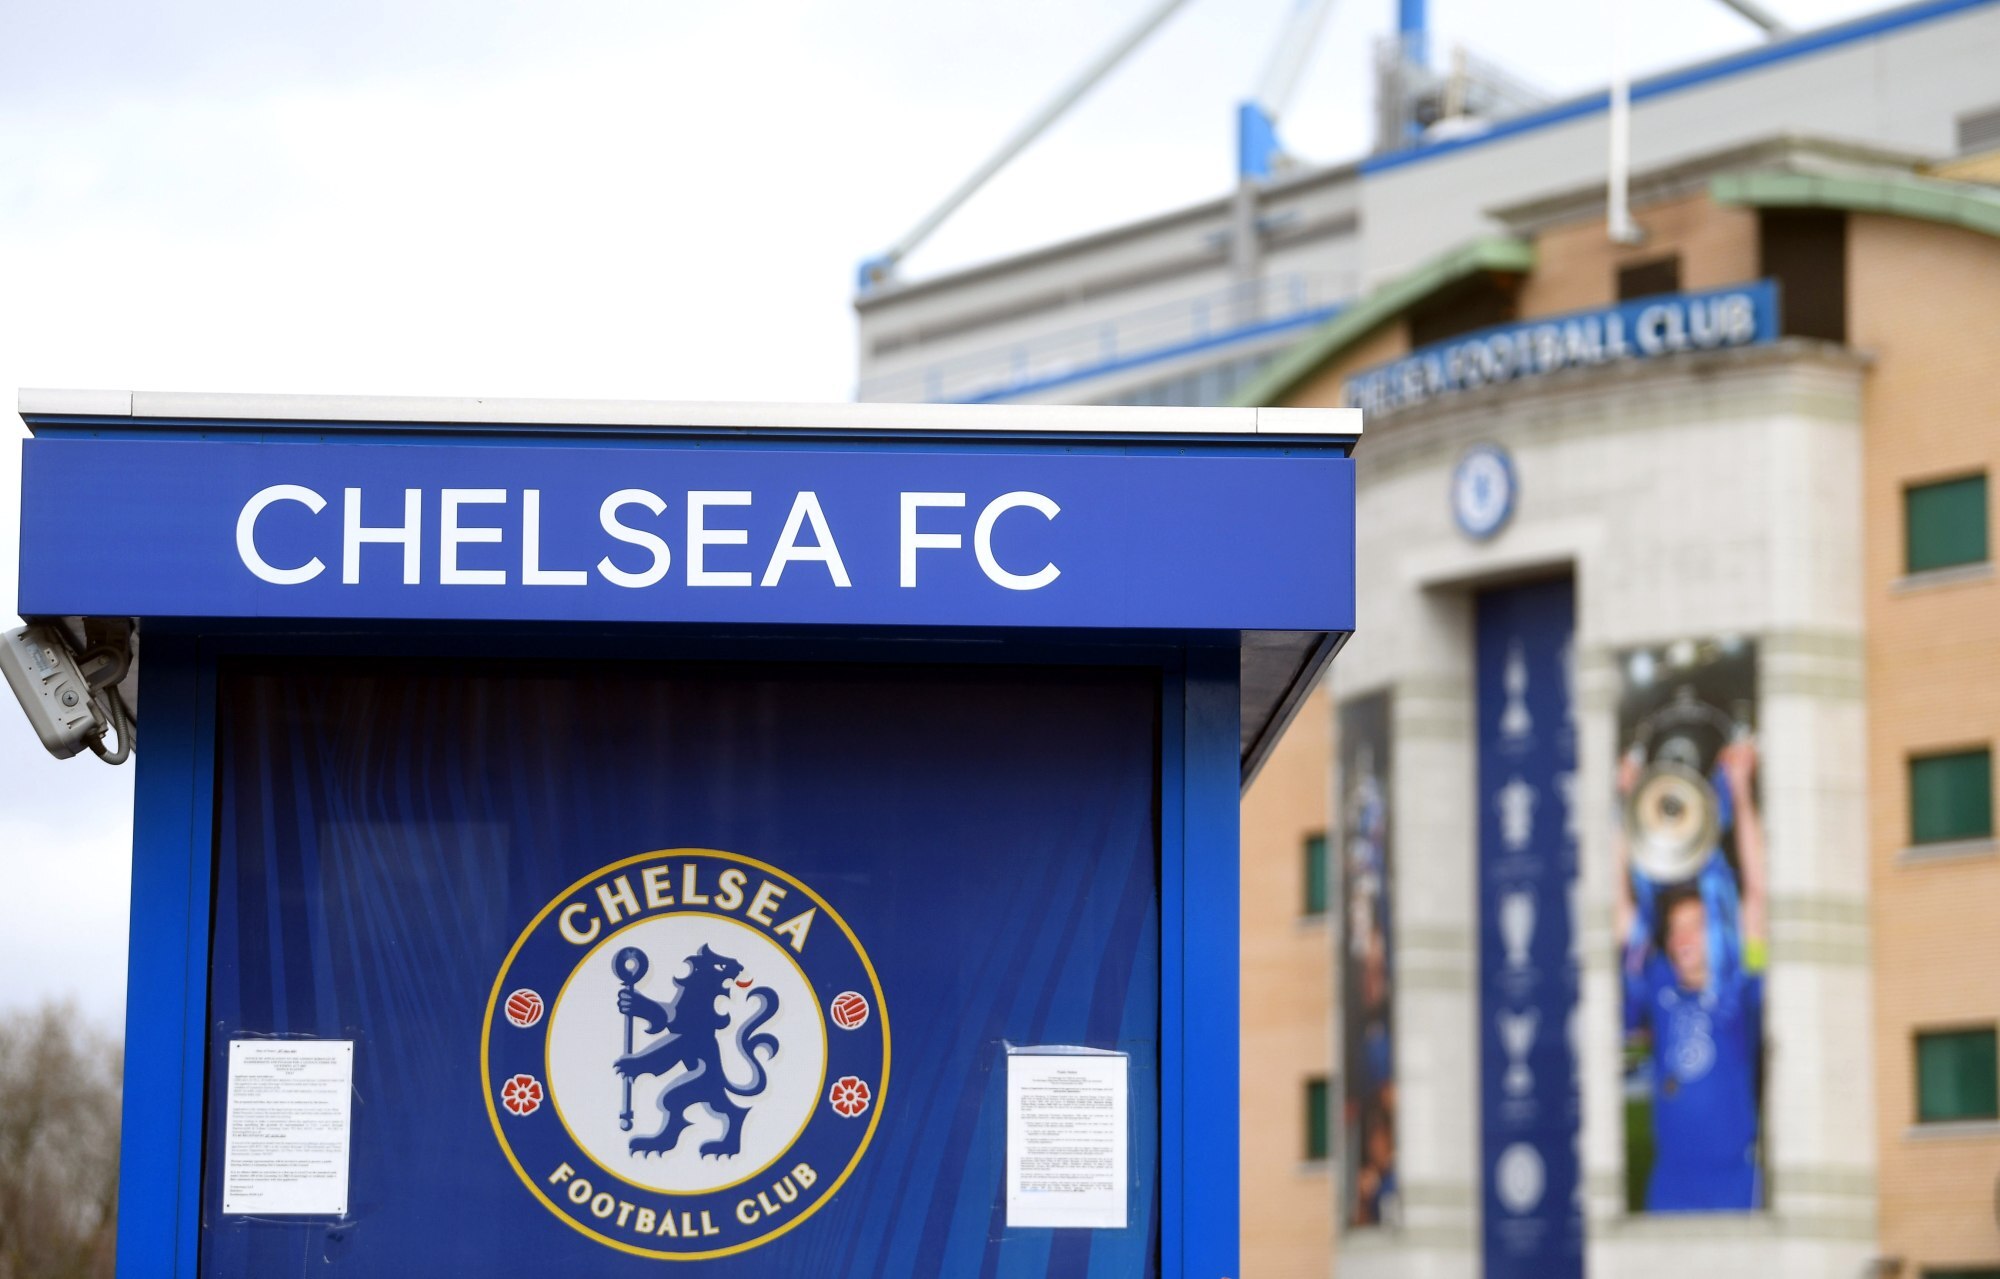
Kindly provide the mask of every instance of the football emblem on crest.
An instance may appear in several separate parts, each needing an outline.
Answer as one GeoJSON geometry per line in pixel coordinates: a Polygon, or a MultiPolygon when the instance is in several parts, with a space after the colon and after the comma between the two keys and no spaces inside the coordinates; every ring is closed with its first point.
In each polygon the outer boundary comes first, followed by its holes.
{"type": "Polygon", "coordinates": [[[836,1026],[844,1030],[854,1030],[860,1028],[867,1020],[869,1009],[866,999],[857,992],[848,991],[836,996],[831,1007],[831,1016],[836,1026]]]}
{"type": "Polygon", "coordinates": [[[513,992],[507,997],[505,1009],[508,1020],[516,1028],[531,1028],[541,1020],[544,1010],[544,1004],[539,994],[532,990],[520,989],[513,992]]]}
{"type": "Polygon", "coordinates": [[[754,1248],[802,1223],[824,1204],[863,1157],[879,1119],[889,1066],[889,1035],[881,987],[861,944],[833,907],[802,882],[773,866],[725,852],[678,848],[617,862],[568,887],[529,923],[494,979],[482,1046],[489,1114],[503,1150],[528,1189],[566,1224],[613,1248],[667,1259],[713,1258],[754,1248]]]}

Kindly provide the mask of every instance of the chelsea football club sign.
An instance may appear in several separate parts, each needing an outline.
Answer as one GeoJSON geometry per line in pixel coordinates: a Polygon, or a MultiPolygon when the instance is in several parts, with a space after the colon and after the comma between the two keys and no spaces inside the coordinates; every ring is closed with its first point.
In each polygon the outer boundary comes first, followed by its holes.
{"type": "Polygon", "coordinates": [[[1489,327],[1418,348],[1402,358],[1358,372],[1345,384],[1343,402],[1376,417],[1469,391],[1530,379],[1561,371],[1774,342],[1780,336],[1780,299],[1775,281],[1763,280],[1706,292],[1657,295],[1600,308],[1489,327]]]}
{"type": "Polygon", "coordinates": [[[887,1013],[878,978],[858,939],[825,898],[775,866],[727,852],[676,848],[618,861],[577,882],[543,908],[521,935],[497,974],[487,1006],[482,1052],[487,1109],[502,1150],[529,1191],[569,1226],[611,1248],[664,1259],[693,1260],[744,1252],[783,1234],[816,1212],[856,1167],[868,1148],[885,1100],[891,1049],[887,1013]]]}

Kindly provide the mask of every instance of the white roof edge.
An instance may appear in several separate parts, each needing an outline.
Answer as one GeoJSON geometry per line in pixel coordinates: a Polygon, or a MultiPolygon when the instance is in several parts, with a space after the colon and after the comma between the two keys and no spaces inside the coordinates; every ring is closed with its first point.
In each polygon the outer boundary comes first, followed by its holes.
{"type": "Polygon", "coordinates": [[[882,430],[1117,434],[1302,435],[1334,437],[1360,434],[1360,412],[1352,409],[1281,409],[1241,407],[1169,408],[1112,406],[710,402],[615,400],[61,390],[23,388],[18,395],[19,412],[29,414],[279,421],[710,427],[728,429],[882,430]]]}
{"type": "Polygon", "coordinates": [[[1363,414],[1359,408],[1285,407],[1259,407],[1254,410],[1257,416],[1257,429],[1260,434],[1311,435],[1358,437],[1363,433],[1363,414]]]}
{"type": "Polygon", "coordinates": [[[18,411],[23,415],[31,413],[102,416],[128,416],[132,415],[133,393],[127,391],[26,388],[20,388],[17,397],[18,411]]]}

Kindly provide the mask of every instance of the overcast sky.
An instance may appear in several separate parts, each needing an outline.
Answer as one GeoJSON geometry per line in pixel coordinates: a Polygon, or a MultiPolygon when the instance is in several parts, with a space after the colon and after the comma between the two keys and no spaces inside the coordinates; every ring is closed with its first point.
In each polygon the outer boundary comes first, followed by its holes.
{"type": "MultiPolygon", "coordinates": [[[[305,6],[257,0],[0,1],[0,396],[20,386],[714,399],[846,400],[854,383],[849,290],[857,260],[895,240],[1025,116],[1154,0],[764,0],[756,5],[705,0],[334,0],[305,6]]],[[[1233,104],[1253,87],[1291,0],[1193,0],[1135,59],[908,262],[915,277],[1222,193],[1232,177],[1233,104]]],[[[0,1008],[68,994],[106,1026],[123,1017],[132,768],[46,758],[23,719],[0,706],[0,1008]]],[[[1602,0],[1435,0],[1435,48],[1461,43],[1555,93],[1601,84],[1607,43],[1602,0]]],[[[1392,24],[1393,0],[1344,0],[1329,23],[1283,134],[1309,160],[1353,159],[1368,138],[1369,48],[1392,24]]],[[[1750,45],[1756,33],[1713,0],[1644,0],[1634,21],[1641,70],[1750,45]]],[[[13,623],[20,425],[9,410],[0,426],[0,622],[13,623]]],[[[1866,0],[1768,0],[1792,24],[1808,27],[1872,7],[1866,0]]]]}

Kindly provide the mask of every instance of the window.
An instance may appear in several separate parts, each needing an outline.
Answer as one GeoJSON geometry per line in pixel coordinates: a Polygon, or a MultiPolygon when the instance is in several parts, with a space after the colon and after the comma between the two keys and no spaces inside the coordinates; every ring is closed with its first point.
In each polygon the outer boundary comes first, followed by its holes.
{"type": "Polygon", "coordinates": [[[1917,1119],[1921,1123],[2000,1119],[2000,1088],[1996,1088],[1996,1030],[1992,1027],[1976,1029],[1917,1033],[1916,1038],[1917,1094],[1917,1119]]]}
{"type": "Polygon", "coordinates": [[[1312,1078],[1305,1083],[1305,1109],[1304,1156],[1309,1161],[1323,1161],[1329,1157],[1329,1084],[1326,1078],[1312,1078]]]}
{"type": "Polygon", "coordinates": [[[1982,563],[1988,559],[1987,480],[1984,474],[1905,488],[1906,572],[1913,573],[1956,565],[1982,563]]]}
{"type": "Polygon", "coordinates": [[[1663,294],[1680,292],[1680,257],[1673,255],[1622,267],[1617,270],[1617,298],[1621,302],[1663,294]]]}
{"type": "Polygon", "coordinates": [[[1759,274],[1777,280],[1780,290],[1780,315],[1783,334],[1845,342],[1846,266],[1846,214],[1821,210],[1767,208],[1759,216],[1759,274]]]}
{"type": "Polygon", "coordinates": [[[1912,758],[1909,762],[1911,843],[1918,845],[1932,843],[1990,838],[1993,833],[1991,750],[1980,749],[1912,758]]]}
{"type": "MultiPolygon", "coordinates": [[[[2000,107],[1989,108],[1961,115],[1956,120],[1958,151],[1961,155],[1986,151],[2000,146],[2000,107]]],[[[2000,1279],[2000,1269],[1990,1272],[1977,1272],[1981,1274],[1991,1274],[1996,1279],[2000,1279]]]]}
{"type": "Polygon", "coordinates": [[[1303,913],[1308,916],[1321,916],[1328,910],[1328,883],[1327,836],[1323,831],[1306,836],[1303,843],[1303,913]]]}
{"type": "Polygon", "coordinates": [[[1411,309],[1406,321],[1409,344],[1413,349],[1514,320],[1518,316],[1515,292],[1519,280],[1510,276],[1483,275],[1437,294],[1411,309]]]}

